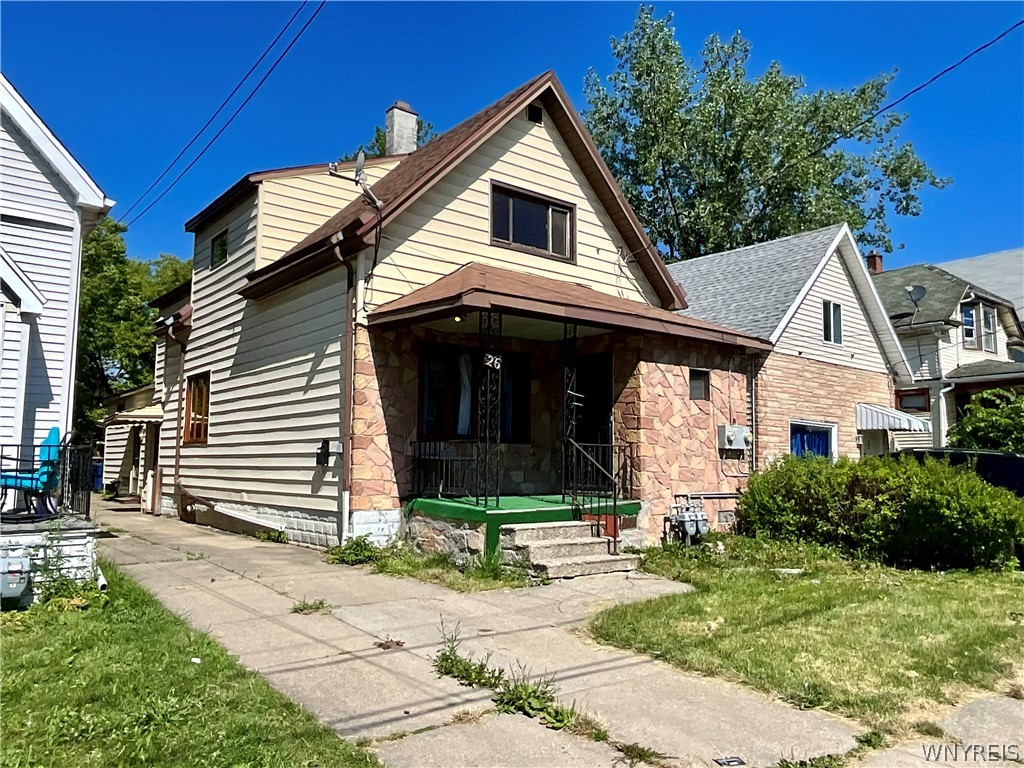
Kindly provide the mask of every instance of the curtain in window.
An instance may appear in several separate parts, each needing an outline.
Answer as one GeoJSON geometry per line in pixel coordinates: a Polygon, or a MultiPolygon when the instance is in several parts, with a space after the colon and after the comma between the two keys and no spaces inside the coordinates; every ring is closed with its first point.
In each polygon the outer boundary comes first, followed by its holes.
{"type": "Polygon", "coordinates": [[[462,436],[469,436],[471,432],[472,392],[472,357],[468,354],[460,354],[458,358],[459,380],[459,402],[457,426],[457,435],[462,436]]]}
{"type": "Polygon", "coordinates": [[[818,429],[810,428],[794,424],[791,428],[791,453],[797,456],[803,456],[807,454],[818,456],[830,456],[830,431],[826,429],[818,429]]]}

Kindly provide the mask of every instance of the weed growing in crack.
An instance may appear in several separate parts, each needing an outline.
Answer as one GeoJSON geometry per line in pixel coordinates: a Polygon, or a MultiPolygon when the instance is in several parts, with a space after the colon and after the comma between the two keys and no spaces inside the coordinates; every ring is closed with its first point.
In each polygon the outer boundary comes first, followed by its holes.
{"type": "Polygon", "coordinates": [[[290,612],[294,613],[306,615],[317,613],[325,614],[330,612],[330,607],[324,598],[319,598],[313,601],[307,601],[304,599],[293,604],[290,612]]]}
{"type": "Polygon", "coordinates": [[[468,687],[498,688],[503,685],[505,676],[503,670],[489,666],[489,655],[475,662],[470,656],[463,656],[460,651],[461,641],[459,635],[460,628],[458,624],[450,632],[442,620],[441,629],[443,640],[442,649],[433,660],[433,665],[438,675],[451,677],[468,687]]]}

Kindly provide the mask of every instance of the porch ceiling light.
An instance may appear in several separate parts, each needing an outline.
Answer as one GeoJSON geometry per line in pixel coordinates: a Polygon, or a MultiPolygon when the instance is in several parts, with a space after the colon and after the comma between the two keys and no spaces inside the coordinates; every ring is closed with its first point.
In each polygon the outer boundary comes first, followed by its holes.
{"type": "Polygon", "coordinates": [[[461,323],[463,320],[462,316],[458,315],[457,315],[453,317],[455,323],[461,323]]]}

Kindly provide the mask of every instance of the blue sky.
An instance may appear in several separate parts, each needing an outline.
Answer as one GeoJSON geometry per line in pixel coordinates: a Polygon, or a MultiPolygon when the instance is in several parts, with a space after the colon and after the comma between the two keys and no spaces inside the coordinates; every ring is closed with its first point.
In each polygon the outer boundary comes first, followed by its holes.
{"type": "MultiPolygon", "coordinates": [[[[581,81],[591,65],[604,75],[614,67],[608,40],[631,28],[636,3],[430,3],[330,3],[236,121],[176,188],[128,232],[129,254],[146,259],[165,251],[188,257],[192,243],[182,224],[245,173],[277,167],[330,161],[368,139],[394,99],[405,100],[443,131],[543,70],[553,67],[579,109],[584,106],[581,81]]],[[[0,11],[2,70],[118,206],[117,216],[142,192],[213,111],[297,7],[296,3],[252,2],[211,3],[29,3],[6,0],[0,11]]],[[[904,104],[911,117],[901,131],[939,175],[954,177],[949,189],[925,191],[921,217],[893,217],[894,240],[908,246],[887,259],[887,268],[920,261],[936,262],[1021,246],[1024,239],[1024,31],[1020,29],[904,104]]],[[[900,68],[889,95],[901,95],[1022,17],[1022,3],[655,3],[658,14],[674,10],[677,35],[687,56],[694,57],[707,34],[729,35],[738,28],[753,44],[753,72],[760,73],[773,58],[814,88],[852,87],[892,67],[900,68]]]]}

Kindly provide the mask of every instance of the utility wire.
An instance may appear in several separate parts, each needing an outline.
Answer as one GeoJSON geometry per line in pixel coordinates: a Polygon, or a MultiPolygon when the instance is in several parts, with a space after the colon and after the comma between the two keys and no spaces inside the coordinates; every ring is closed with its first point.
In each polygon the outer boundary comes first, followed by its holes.
{"type": "Polygon", "coordinates": [[[299,7],[258,59],[238,82],[230,93],[206,122],[195,134],[161,173],[118,219],[121,223],[163,179],[174,166],[214,121],[275,46],[303,9],[308,4],[308,0],[304,0],[299,7]]]}
{"type": "Polygon", "coordinates": [[[129,227],[144,215],[164,197],[187,174],[224,132],[254,96],[319,14],[328,0],[321,0],[318,6],[256,85],[227,121],[207,143],[199,153],[178,175],[166,189],[128,223],[129,227]]]}
{"type": "Polygon", "coordinates": [[[823,152],[842,139],[850,138],[857,129],[871,122],[882,114],[894,108],[904,101],[927,87],[945,75],[962,65],[970,59],[998,42],[1010,33],[1024,24],[1024,20],[1020,20],[994,38],[970,52],[955,63],[947,67],[927,80],[883,107],[845,132],[827,142],[818,148],[794,161],[788,163],[780,169],[771,172],[762,182],[762,186],[793,165],[823,152]]]}

